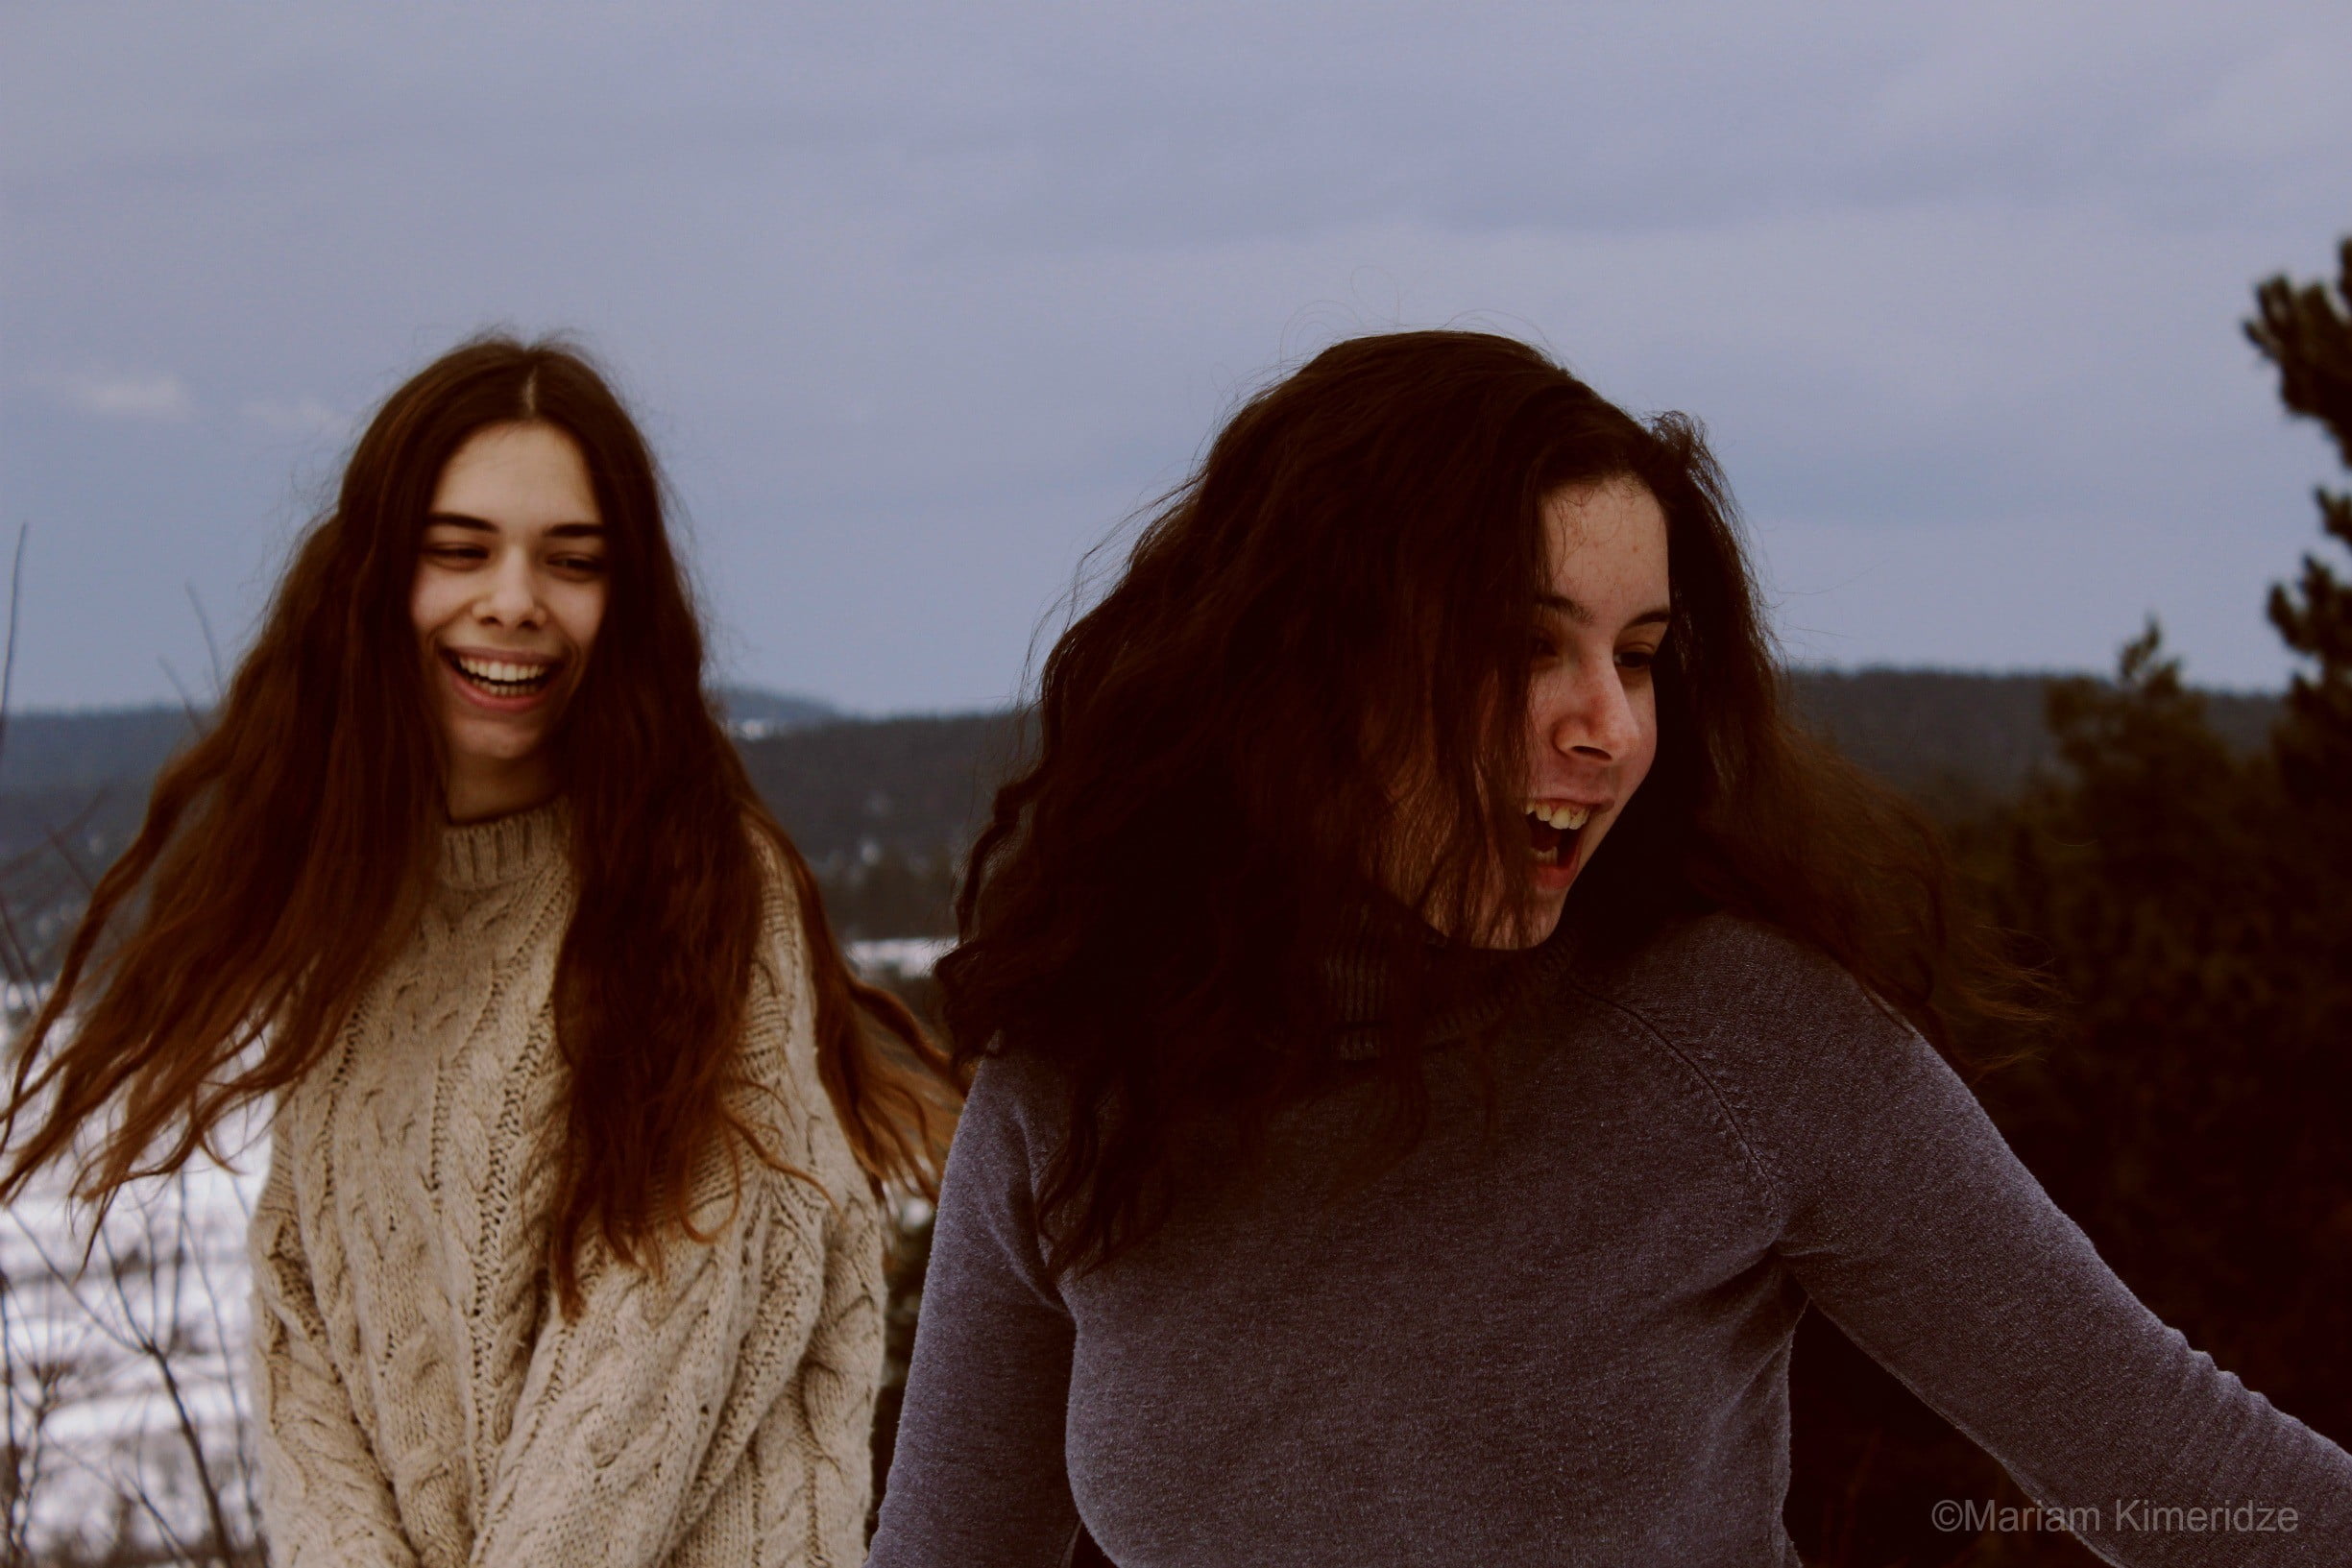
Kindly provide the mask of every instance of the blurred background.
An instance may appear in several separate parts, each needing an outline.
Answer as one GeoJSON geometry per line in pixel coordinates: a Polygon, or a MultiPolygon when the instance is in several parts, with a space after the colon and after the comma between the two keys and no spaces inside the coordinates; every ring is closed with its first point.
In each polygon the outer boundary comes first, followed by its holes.
{"type": "MultiPolygon", "coordinates": [[[[0,0],[0,548],[15,551],[0,751],[0,952],[15,1006],[37,985],[87,883],[136,824],[147,778],[202,717],[369,408],[417,366],[483,326],[572,333],[615,371],[667,464],[718,642],[728,712],[764,790],[822,872],[834,916],[869,968],[921,996],[972,817],[1010,757],[1031,661],[1236,400],[1339,337],[1396,326],[1474,325],[1540,342],[1616,401],[1702,419],[1740,497],[1806,712],[1947,827],[1979,897],[2065,988],[2065,1017],[2035,1055],[1976,1084],[2013,1144],[2145,1300],[2259,1390],[2340,1441],[2352,1441],[2352,1183],[2339,1149],[2352,1025],[2352,636],[2339,485],[2352,429],[2352,348],[2336,243],[2352,226],[2352,12],[2321,3],[1634,5],[400,5],[0,0]]],[[[7,1563],[250,1558],[239,1391],[241,1178],[207,1170],[154,1198],[73,1286],[62,1208],[19,1208],[0,1239],[8,1386],[7,1563]]],[[[1791,1532],[1820,1564],[2090,1562],[2047,1533],[1936,1531],[1936,1498],[2022,1498],[1999,1468],[1812,1315],[1799,1340],[1791,1532]]],[[[922,1216],[909,1211],[899,1258],[899,1347],[919,1301],[922,1216]]]]}

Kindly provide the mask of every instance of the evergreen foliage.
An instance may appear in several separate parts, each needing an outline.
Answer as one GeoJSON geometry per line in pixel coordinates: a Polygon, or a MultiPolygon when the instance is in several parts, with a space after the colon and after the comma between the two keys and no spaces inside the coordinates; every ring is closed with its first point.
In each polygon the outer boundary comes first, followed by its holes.
{"type": "MultiPolygon", "coordinates": [[[[2266,745],[2250,751],[2219,734],[2204,697],[2185,687],[2154,623],[2124,647],[2115,681],[2060,680],[2046,691],[2048,728],[2060,765],[1956,834],[1997,920],[2025,937],[2067,1000],[2062,1026],[2037,1056],[1976,1086],[2012,1146],[2142,1300],[2224,1367],[2338,1443],[2352,1445],[2352,1359],[2341,1333],[2352,1290],[2352,1176],[2341,1126],[2352,1094],[2352,589],[2318,556],[2305,556],[2297,583],[2272,590],[2267,615],[2304,664],[2266,745]]],[[[1936,1497],[2024,1496],[1868,1360],[1816,1321],[1800,1338],[1795,1389],[1797,1466],[1788,1519],[1809,1559],[1826,1564],[2093,1563],[2082,1547],[2049,1533],[1969,1542],[1934,1532],[1927,1511],[1936,1497]]],[[[2323,424],[2352,466],[2352,240],[2335,289],[2274,278],[2260,285],[2248,336],[2277,368],[2286,407],[2323,424]]],[[[2320,491],[2322,531],[2352,547],[2352,495],[2320,491]]]]}
{"type": "MultiPolygon", "coordinates": [[[[2320,807],[2329,791],[2340,794],[2352,780],[2352,590],[2317,558],[2306,555],[2296,588],[2274,587],[2267,612],[2290,647],[2317,664],[2293,680],[2289,698],[2289,720],[2278,739],[2279,760],[2288,785],[2304,805],[2320,807]]],[[[2248,337],[2280,371],[2282,400],[2292,413],[2316,420],[2330,432],[2345,464],[2352,467],[2352,238],[2340,248],[2340,275],[2333,291],[2316,283],[2298,287],[2283,277],[2269,278],[2257,289],[2258,315],[2245,326],[2248,337]]],[[[2352,495],[2322,489],[2316,493],[2324,532],[2352,548],[2352,495]]]]}

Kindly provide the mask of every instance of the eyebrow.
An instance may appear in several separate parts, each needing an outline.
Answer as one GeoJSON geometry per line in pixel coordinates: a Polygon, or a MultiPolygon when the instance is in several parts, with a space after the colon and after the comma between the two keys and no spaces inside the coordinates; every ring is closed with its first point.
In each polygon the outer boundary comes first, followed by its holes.
{"type": "MultiPolygon", "coordinates": [[[[501,532],[497,524],[469,515],[449,513],[432,513],[424,519],[427,526],[444,525],[489,533],[501,532]]],[[[602,538],[606,531],[600,523],[575,521],[552,525],[546,531],[548,535],[561,538],[602,538]]]]}
{"type": "MultiPolygon", "coordinates": [[[[1540,609],[1554,613],[1578,625],[1588,626],[1594,624],[1597,618],[1591,610],[1575,599],[1558,593],[1546,592],[1539,595],[1538,602],[1540,609]]],[[[1650,609],[1631,618],[1624,629],[1652,625],[1670,625],[1672,618],[1669,608],[1661,606],[1650,609]]]]}

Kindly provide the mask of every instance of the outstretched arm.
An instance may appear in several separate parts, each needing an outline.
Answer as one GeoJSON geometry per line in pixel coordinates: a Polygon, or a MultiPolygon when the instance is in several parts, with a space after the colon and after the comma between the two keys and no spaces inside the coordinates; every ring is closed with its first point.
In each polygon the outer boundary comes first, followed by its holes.
{"type": "Polygon", "coordinates": [[[271,1561],[279,1568],[416,1568],[418,1558],[403,1532],[389,1484],[359,1424],[329,1350],[328,1331],[317,1303],[290,1183],[290,1156],[274,1137],[267,1177],[247,1234],[255,1293],[251,1365],[264,1518],[271,1561]]]}
{"type": "Polygon", "coordinates": [[[1014,1085],[1034,1070],[990,1060],[977,1073],[947,1162],[903,1414],[868,1568],[923,1568],[949,1562],[963,1568],[1061,1568],[1079,1525],[1067,1479],[1064,1436],[1074,1330],[1071,1315],[1041,1262],[1032,1213],[1029,1134],[1014,1085]]]}
{"type": "Polygon", "coordinates": [[[1917,1033],[1885,1018],[1851,981],[1834,986],[1807,1030],[1787,1034],[1771,1049],[1788,1064],[1780,1073],[1726,1072],[1759,1158],[1787,1206],[1782,1255],[1812,1298],[1862,1347],[2006,1466],[2022,1486],[2110,1562],[2157,1568],[2352,1562],[2352,1457],[2243,1385],[2144,1307],[2012,1152],[1966,1086],[1917,1033]]]}

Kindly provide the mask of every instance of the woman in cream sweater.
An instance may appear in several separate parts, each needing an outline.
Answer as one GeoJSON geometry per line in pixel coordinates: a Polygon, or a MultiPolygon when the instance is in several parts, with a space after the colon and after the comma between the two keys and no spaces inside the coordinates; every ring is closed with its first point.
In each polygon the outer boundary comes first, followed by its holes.
{"type": "Polygon", "coordinates": [[[141,834],[98,886],[47,1005],[18,1049],[0,1196],[98,1128],[78,1190],[103,1203],[128,1179],[179,1167],[236,1103],[276,1094],[268,1179],[250,1230],[256,1304],[252,1365],[271,1558],[284,1565],[852,1564],[861,1556],[870,1482],[868,1432],[882,1352],[882,1182],[928,1189],[954,1098],[936,1053],[901,1005],[852,977],[830,936],[806,864],[764,809],[702,690],[702,637],[665,531],[651,453],[605,382],[569,350],[486,338],[452,350],[394,393],[358,442],[333,509],[304,539],[213,726],[159,776],[141,834]]]}

